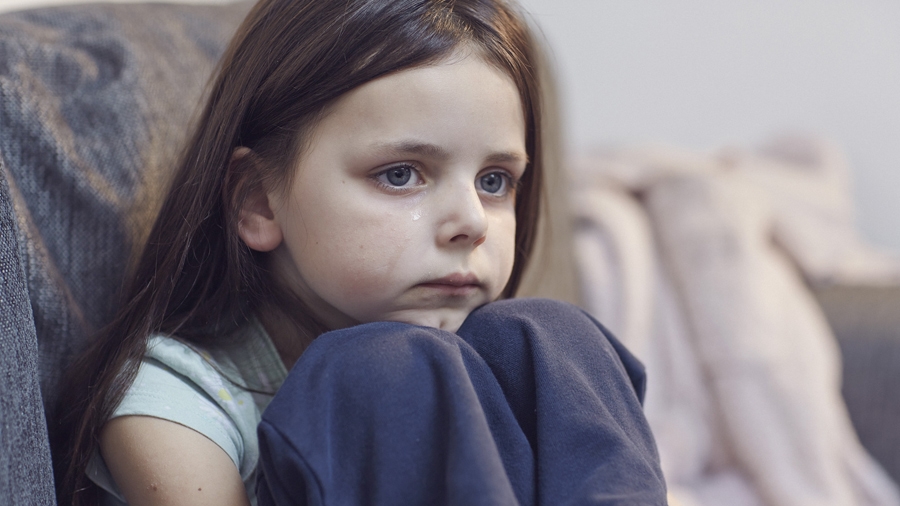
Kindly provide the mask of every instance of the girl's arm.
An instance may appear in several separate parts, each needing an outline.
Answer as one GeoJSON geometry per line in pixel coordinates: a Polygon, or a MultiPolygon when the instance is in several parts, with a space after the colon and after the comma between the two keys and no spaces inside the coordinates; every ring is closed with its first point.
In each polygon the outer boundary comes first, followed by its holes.
{"type": "Polygon", "coordinates": [[[249,502],[245,488],[237,468],[224,450],[201,433],[177,423],[149,416],[121,416],[107,422],[101,432],[100,441],[101,453],[111,474],[130,506],[211,505],[248,506],[249,502]]]}

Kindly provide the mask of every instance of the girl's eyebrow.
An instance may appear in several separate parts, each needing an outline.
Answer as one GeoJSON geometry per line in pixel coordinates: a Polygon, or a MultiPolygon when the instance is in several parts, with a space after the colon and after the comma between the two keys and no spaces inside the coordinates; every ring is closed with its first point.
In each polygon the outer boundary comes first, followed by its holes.
{"type": "Polygon", "coordinates": [[[523,153],[513,152],[499,152],[497,153],[493,153],[486,158],[487,163],[520,163],[526,166],[529,160],[527,155],[523,153]]]}
{"type": "Polygon", "coordinates": [[[450,153],[445,149],[440,146],[433,144],[414,141],[397,141],[399,142],[378,143],[374,145],[376,149],[398,155],[407,155],[412,154],[443,160],[450,158],[450,153]]]}
{"type": "MultiPolygon", "coordinates": [[[[440,160],[450,159],[451,155],[445,148],[434,144],[416,141],[400,141],[398,142],[377,143],[372,146],[377,150],[387,152],[393,155],[417,155],[440,160]]],[[[513,151],[505,151],[492,153],[485,158],[486,163],[518,163],[527,164],[528,160],[528,156],[524,153],[513,151]]]]}

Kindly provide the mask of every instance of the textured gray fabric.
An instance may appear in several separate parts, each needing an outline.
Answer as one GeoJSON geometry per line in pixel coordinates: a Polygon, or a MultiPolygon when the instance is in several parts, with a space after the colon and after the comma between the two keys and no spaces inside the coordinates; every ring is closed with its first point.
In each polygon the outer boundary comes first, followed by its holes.
{"type": "Polygon", "coordinates": [[[16,229],[12,213],[12,205],[5,175],[6,169],[0,160],[0,503],[7,505],[45,505],[55,503],[49,448],[46,442],[46,428],[38,380],[37,342],[23,268],[22,251],[16,238],[16,229]]]}
{"type": "Polygon", "coordinates": [[[198,107],[201,90],[226,41],[247,8],[158,5],[93,5],[26,11],[0,16],[0,154],[10,174],[18,223],[28,249],[26,273],[34,311],[40,354],[41,382],[47,404],[52,404],[54,387],[67,360],[83,343],[86,335],[108,320],[115,303],[113,298],[126,264],[136,230],[147,222],[147,214],[173,156],[182,143],[190,116],[198,107]]]}
{"type": "Polygon", "coordinates": [[[44,504],[54,502],[41,398],[47,407],[55,405],[57,385],[73,354],[82,349],[89,335],[109,320],[116,304],[115,296],[134,245],[146,229],[172,161],[184,141],[190,119],[199,108],[203,87],[224,46],[251,4],[245,3],[225,6],[127,5],[89,5],[38,9],[0,15],[0,161],[4,177],[0,201],[0,260],[0,380],[0,504],[44,504]]]}
{"type": "Polygon", "coordinates": [[[882,465],[895,481],[900,482],[900,298],[900,287],[864,287],[839,286],[818,290],[816,294],[840,343],[843,360],[843,394],[855,428],[864,446],[882,465]]]}

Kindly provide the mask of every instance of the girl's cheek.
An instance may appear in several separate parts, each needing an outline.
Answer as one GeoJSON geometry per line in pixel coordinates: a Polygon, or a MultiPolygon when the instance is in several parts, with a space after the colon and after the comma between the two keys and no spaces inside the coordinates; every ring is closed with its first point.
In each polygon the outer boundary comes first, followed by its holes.
{"type": "Polygon", "coordinates": [[[504,210],[493,215],[489,222],[487,239],[484,246],[490,250],[485,252],[498,276],[499,285],[498,290],[502,290],[511,274],[515,258],[515,245],[516,223],[514,211],[504,210]]]}
{"type": "Polygon", "coordinates": [[[417,265],[427,254],[428,239],[426,235],[424,213],[418,212],[419,219],[413,220],[416,210],[410,211],[406,210],[401,212],[366,213],[358,216],[359,220],[348,220],[344,228],[344,242],[332,251],[326,252],[325,261],[334,262],[330,269],[336,276],[340,277],[343,290],[357,292],[361,297],[387,289],[391,281],[401,279],[415,273],[417,265]]]}

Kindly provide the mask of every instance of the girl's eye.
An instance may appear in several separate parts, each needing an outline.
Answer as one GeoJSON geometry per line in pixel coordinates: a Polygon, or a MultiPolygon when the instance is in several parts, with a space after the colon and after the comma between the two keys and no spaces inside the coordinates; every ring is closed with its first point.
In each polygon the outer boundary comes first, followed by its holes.
{"type": "Polygon", "coordinates": [[[496,196],[505,196],[509,191],[509,176],[502,172],[492,172],[479,177],[478,184],[481,190],[496,196]]]}
{"type": "Polygon", "coordinates": [[[387,169],[379,173],[374,176],[375,180],[382,185],[391,189],[396,189],[407,188],[421,184],[421,177],[418,172],[414,167],[407,165],[398,165],[387,169]]]}
{"type": "Polygon", "coordinates": [[[407,167],[397,167],[386,170],[385,175],[388,183],[394,186],[403,186],[411,179],[411,170],[407,167]]]}

